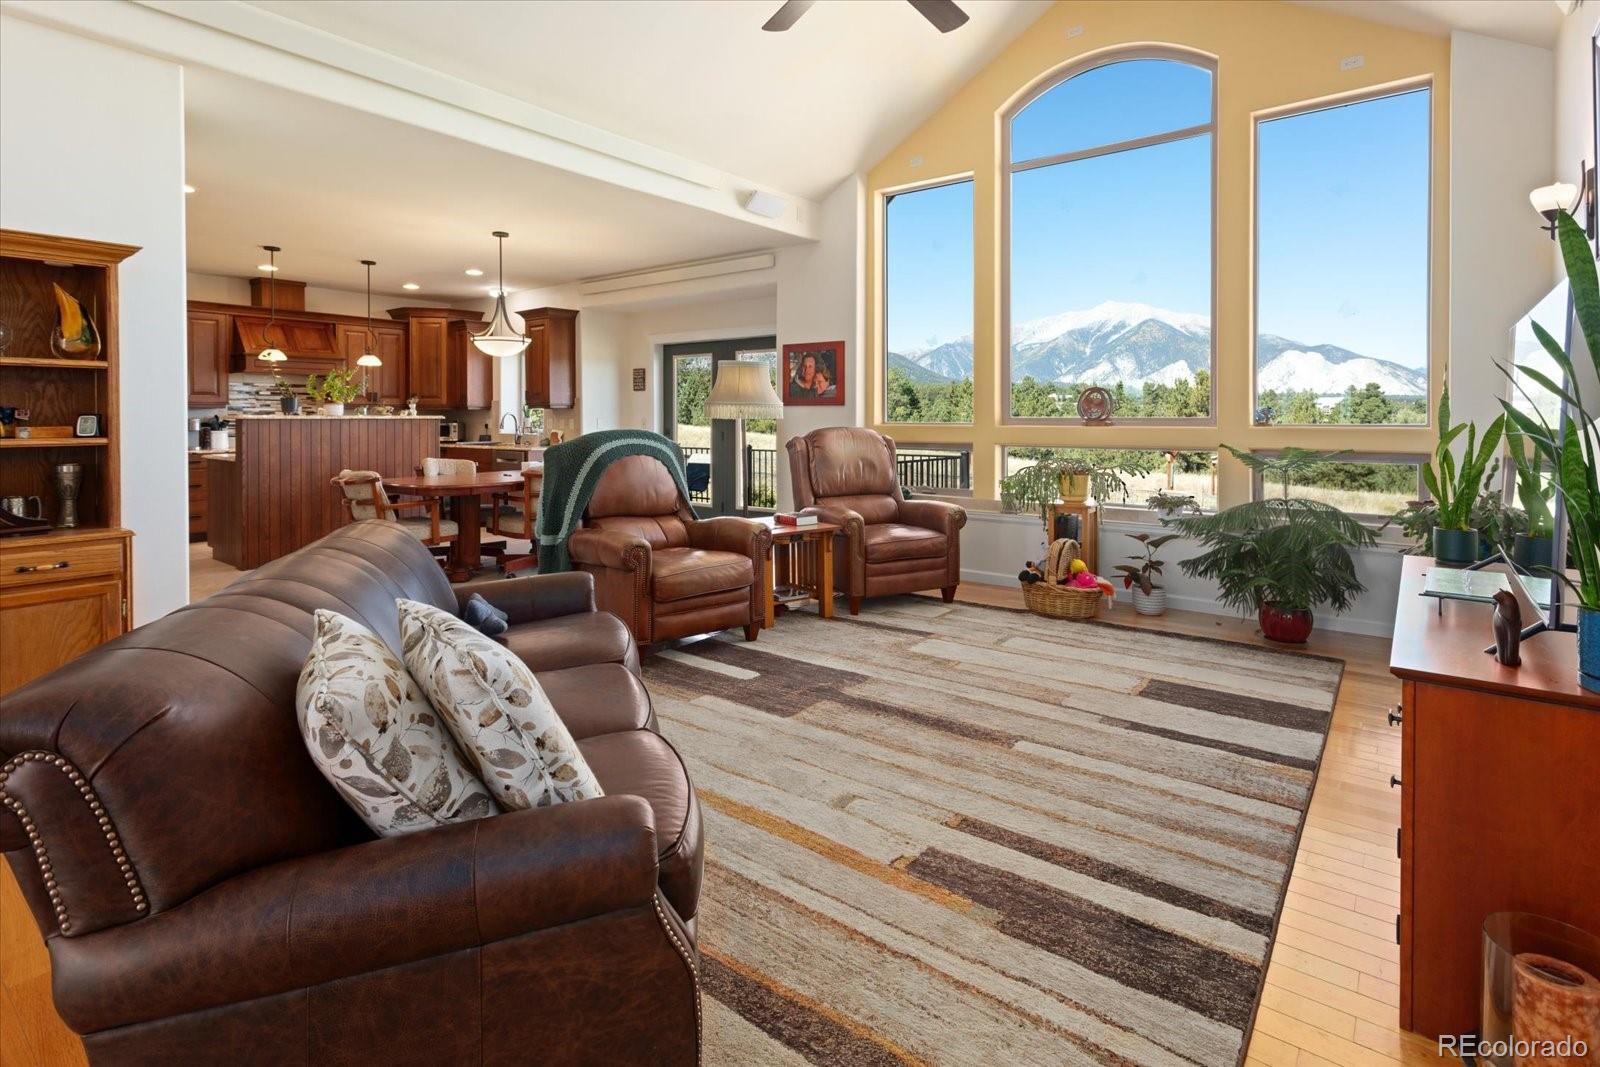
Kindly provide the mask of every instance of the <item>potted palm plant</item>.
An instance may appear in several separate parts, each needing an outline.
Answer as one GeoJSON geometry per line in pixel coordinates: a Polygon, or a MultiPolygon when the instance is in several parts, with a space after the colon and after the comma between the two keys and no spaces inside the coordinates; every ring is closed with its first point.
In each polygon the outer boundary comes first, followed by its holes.
{"type": "Polygon", "coordinates": [[[1166,534],[1154,536],[1144,533],[1126,535],[1140,543],[1144,554],[1129,557],[1132,563],[1116,565],[1115,570],[1123,572],[1125,588],[1131,589],[1133,606],[1139,615],[1158,616],[1165,614],[1167,604],[1166,590],[1155,582],[1162,575],[1163,563],[1155,554],[1161,547],[1178,538],[1179,534],[1166,534]]]}
{"type": "Polygon", "coordinates": [[[1338,454],[1286,448],[1278,456],[1261,456],[1224,445],[1241,463],[1283,482],[1283,495],[1240,504],[1212,515],[1188,516],[1163,520],[1164,525],[1203,544],[1207,551],[1178,564],[1188,576],[1214,581],[1219,585],[1219,601],[1243,611],[1255,611],[1264,637],[1280,643],[1305,643],[1314,625],[1313,609],[1325,604],[1342,613],[1366,590],[1357,575],[1350,549],[1374,545],[1376,534],[1342,510],[1319,501],[1289,496],[1294,476],[1338,454]]]}
{"type": "MultiPolygon", "coordinates": [[[[1583,402],[1573,361],[1545,328],[1534,322],[1532,329],[1540,344],[1566,376],[1564,387],[1537,369],[1520,363],[1515,368],[1541,389],[1562,401],[1566,416],[1558,427],[1551,427],[1535,406],[1531,414],[1501,400],[1512,437],[1550,467],[1555,488],[1563,498],[1570,531],[1568,565],[1578,572],[1576,582],[1563,572],[1550,572],[1576,596],[1577,608],[1579,680],[1582,687],[1600,692],[1600,427],[1583,402]]],[[[1594,255],[1584,231],[1567,212],[1556,217],[1557,234],[1568,277],[1574,311],[1596,373],[1600,375],[1600,283],[1594,255]]],[[[1522,389],[1511,369],[1500,367],[1522,389]]]]}
{"type": "Polygon", "coordinates": [[[1479,443],[1475,423],[1451,425],[1448,381],[1441,395],[1439,410],[1439,435],[1433,458],[1423,467],[1423,480],[1435,503],[1435,522],[1431,537],[1434,558],[1440,563],[1450,565],[1470,564],[1480,557],[1480,532],[1473,522],[1473,511],[1483,491],[1505,428],[1505,416],[1497,416],[1479,443]],[[1458,465],[1451,446],[1464,432],[1466,436],[1464,453],[1458,465]]]}

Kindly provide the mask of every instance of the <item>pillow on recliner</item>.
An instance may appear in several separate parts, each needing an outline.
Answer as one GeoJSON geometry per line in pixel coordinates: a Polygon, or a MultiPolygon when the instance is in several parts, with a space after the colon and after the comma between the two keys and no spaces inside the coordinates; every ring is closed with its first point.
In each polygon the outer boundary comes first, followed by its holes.
{"type": "Polygon", "coordinates": [[[576,743],[531,671],[518,657],[455,616],[430,605],[403,599],[398,601],[403,654],[407,666],[500,805],[508,809],[537,807],[602,796],[603,791],[576,743]]]}
{"type": "Polygon", "coordinates": [[[316,767],[369,826],[383,837],[494,815],[498,809],[409,673],[379,637],[360,623],[332,611],[317,610],[311,649],[298,681],[295,706],[303,738],[316,767]]]}

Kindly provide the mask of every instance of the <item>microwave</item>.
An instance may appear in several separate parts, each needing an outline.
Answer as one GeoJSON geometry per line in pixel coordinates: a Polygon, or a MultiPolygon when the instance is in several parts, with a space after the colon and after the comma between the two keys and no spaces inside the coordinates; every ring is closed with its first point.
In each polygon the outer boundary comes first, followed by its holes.
{"type": "Polygon", "coordinates": [[[439,426],[439,440],[443,443],[454,443],[460,441],[460,423],[441,419],[439,426]]]}

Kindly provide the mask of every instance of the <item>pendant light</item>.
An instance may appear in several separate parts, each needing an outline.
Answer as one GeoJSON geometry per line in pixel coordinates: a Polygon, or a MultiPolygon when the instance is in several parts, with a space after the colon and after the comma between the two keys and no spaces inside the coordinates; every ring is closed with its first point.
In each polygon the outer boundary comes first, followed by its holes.
{"type": "Polygon", "coordinates": [[[269,322],[264,333],[267,346],[258,353],[257,360],[270,364],[275,379],[279,376],[278,364],[287,361],[287,355],[280,349],[272,345],[272,332],[275,326],[275,302],[277,269],[275,263],[275,254],[282,249],[278,246],[260,246],[269,253],[269,285],[270,297],[269,322]]]}
{"type": "Polygon", "coordinates": [[[512,325],[506,303],[503,266],[503,240],[510,235],[504,231],[493,231],[499,243],[499,281],[494,314],[486,330],[472,337],[473,343],[478,350],[491,357],[506,358],[522,355],[531,341],[512,325]]]}
{"type": "Polygon", "coordinates": [[[367,326],[365,335],[366,339],[363,354],[355,361],[363,369],[362,384],[362,396],[371,397],[368,378],[370,368],[383,366],[382,361],[374,352],[375,338],[372,328],[371,301],[371,268],[377,263],[369,259],[365,259],[360,262],[366,267],[367,326]]]}

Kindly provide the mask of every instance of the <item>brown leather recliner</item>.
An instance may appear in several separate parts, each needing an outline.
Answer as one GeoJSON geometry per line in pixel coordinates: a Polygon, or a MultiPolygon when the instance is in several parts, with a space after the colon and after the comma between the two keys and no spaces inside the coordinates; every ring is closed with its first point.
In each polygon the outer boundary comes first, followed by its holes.
{"type": "Polygon", "coordinates": [[[296,722],[295,691],[317,607],[356,617],[398,650],[397,596],[455,610],[459,601],[425,546],[393,522],[359,521],[245,576],[215,596],[135,630],[0,699],[0,845],[51,951],[54,1003],[98,1065],[150,1064],[523,1063],[696,1064],[700,988],[693,930],[703,862],[700,810],[680,758],[662,737],[638,673],[638,649],[619,620],[596,609],[588,575],[527,576],[473,587],[512,616],[508,644],[530,664],[608,795],[376,840],[310,762],[296,722]]]}
{"type": "Polygon", "coordinates": [[[946,603],[952,600],[960,578],[960,531],[966,523],[965,508],[937,500],[905,500],[898,480],[895,441],[873,430],[859,427],[827,427],[787,441],[795,506],[845,528],[836,538],[835,587],[846,591],[851,614],[859,613],[862,598],[940,588],[946,603]]]}
{"type": "Polygon", "coordinates": [[[582,525],[569,539],[569,552],[575,567],[594,576],[599,606],[624,620],[640,645],[740,626],[747,640],[755,640],[765,617],[764,566],[771,540],[770,530],[760,522],[736,517],[697,519],[667,468],[654,457],[634,455],[612,462],[601,476],[586,508],[582,525]]]}

